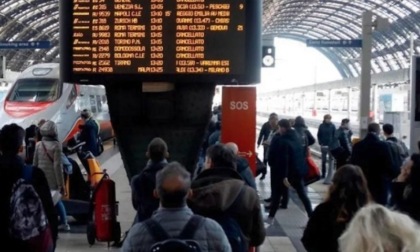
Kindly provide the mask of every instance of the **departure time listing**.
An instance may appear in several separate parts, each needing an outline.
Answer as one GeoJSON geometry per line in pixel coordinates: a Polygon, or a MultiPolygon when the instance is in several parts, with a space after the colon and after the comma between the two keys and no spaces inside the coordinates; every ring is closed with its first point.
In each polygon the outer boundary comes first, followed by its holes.
{"type": "Polygon", "coordinates": [[[73,0],[72,26],[73,42],[72,47],[73,73],[89,74],[93,73],[130,74],[243,74],[245,57],[245,34],[246,30],[245,21],[245,0],[87,0],[73,0]]]}

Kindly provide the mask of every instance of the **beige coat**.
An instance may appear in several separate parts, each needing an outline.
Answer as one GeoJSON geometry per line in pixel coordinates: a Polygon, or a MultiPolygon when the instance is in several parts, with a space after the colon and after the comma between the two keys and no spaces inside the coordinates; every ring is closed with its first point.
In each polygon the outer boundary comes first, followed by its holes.
{"type": "Polygon", "coordinates": [[[57,129],[55,123],[48,120],[40,129],[42,137],[42,141],[38,142],[35,149],[33,164],[43,170],[47,179],[49,186],[51,190],[58,190],[64,187],[64,179],[62,162],[61,157],[62,149],[62,145],[59,141],[55,140],[57,136],[57,129]]]}

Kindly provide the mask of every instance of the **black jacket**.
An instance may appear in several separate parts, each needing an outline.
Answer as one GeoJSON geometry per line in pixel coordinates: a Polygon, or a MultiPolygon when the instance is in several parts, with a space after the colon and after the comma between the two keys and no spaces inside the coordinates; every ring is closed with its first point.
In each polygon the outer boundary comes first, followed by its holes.
{"type": "Polygon", "coordinates": [[[331,202],[325,202],[317,206],[308,222],[308,223],[301,240],[305,248],[309,252],[338,252],[338,239],[344,231],[348,222],[337,222],[336,219],[337,214],[331,202]]]}
{"type": "Polygon", "coordinates": [[[319,145],[324,146],[330,146],[334,140],[335,133],[336,129],[335,125],[332,123],[326,123],[324,122],[319,126],[317,136],[319,144],[319,145]]]}
{"type": "Polygon", "coordinates": [[[391,187],[392,197],[394,203],[396,208],[400,211],[405,213],[415,220],[420,223],[420,186],[414,189],[406,183],[398,182],[393,182],[391,187]]]}
{"type": "Polygon", "coordinates": [[[270,122],[265,122],[267,123],[264,123],[260,131],[258,139],[257,144],[260,145],[265,141],[267,140],[269,136],[271,131],[271,127],[269,123],[270,122]]]}
{"type": "Polygon", "coordinates": [[[189,207],[197,214],[212,218],[218,217],[229,209],[232,216],[239,224],[244,234],[249,240],[250,246],[259,246],[264,242],[265,236],[265,231],[259,198],[256,192],[253,188],[246,186],[240,175],[232,169],[226,168],[213,168],[202,171],[192,183],[193,196],[189,199],[189,207]],[[241,199],[239,199],[235,209],[230,209],[243,188],[244,191],[241,199]]]}
{"type": "Polygon", "coordinates": [[[132,190],[132,202],[133,206],[137,211],[137,220],[142,221],[150,218],[155,210],[157,210],[159,206],[159,199],[154,197],[153,192],[156,187],[156,176],[157,172],[161,170],[166,166],[167,162],[161,162],[157,163],[152,163],[147,166],[140,174],[136,175],[132,178],[131,186],[132,190]]]}
{"type": "MultiPolygon", "coordinates": [[[[0,184],[0,192],[1,190],[0,199],[0,236],[2,240],[2,246],[7,246],[16,251],[32,251],[32,248],[26,248],[21,244],[18,243],[10,237],[8,229],[9,225],[9,207],[12,188],[13,184],[20,178],[22,177],[22,171],[24,164],[23,159],[18,156],[0,156],[0,177],[2,181],[0,184]]],[[[42,203],[50,225],[55,245],[58,232],[58,216],[55,209],[51,195],[50,189],[47,182],[45,175],[41,169],[34,167],[32,175],[32,185],[40,198],[42,203]]]]}
{"type": "Polygon", "coordinates": [[[275,135],[271,143],[269,150],[269,154],[268,161],[271,168],[271,174],[272,178],[278,178],[279,182],[283,178],[287,177],[291,179],[295,178],[299,178],[303,177],[306,173],[308,168],[305,161],[305,151],[302,147],[302,142],[295,130],[290,130],[282,135],[278,134],[275,135]]]}
{"type": "Polygon", "coordinates": [[[354,145],[353,151],[350,162],[352,164],[360,166],[363,171],[368,183],[368,186],[374,200],[378,203],[383,205],[387,203],[388,189],[390,181],[398,175],[399,171],[395,168],[389,148],[388,144],[380,140],[376,134],[369,133],[364,139],[354,145]]]}
{"type": "Polygon", "coordinates": [[[351,138],[353,134],[351,130],[343,129],[345,128],[341,127],[335,132],[335,138],[332,144],[331,149],[333,150],[337,148],[341,148],[343,150],[343,154],[349,157],[351,156],[353,149],[351,138]]]}
{"type": "Polygon", "coordinates": [[[82,130],[81,129],[79,141],[87,143],[82,147],[83,151],[90,151],[94,156],[98,156],[99,154],[99,146],[98,142],[99,132],[99,125],[92,119],[90,119],[85,122],[85,124],[80,126],[82,130]]]}

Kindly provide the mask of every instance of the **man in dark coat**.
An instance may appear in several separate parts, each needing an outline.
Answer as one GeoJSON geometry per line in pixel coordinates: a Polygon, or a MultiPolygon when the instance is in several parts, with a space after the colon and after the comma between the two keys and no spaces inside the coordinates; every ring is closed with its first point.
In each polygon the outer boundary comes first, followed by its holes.
{"type": "MultiPolygon", "coordinates": [[[[350,157],[352,153],[352,141],[351,139],[353,134],[350,128],[350,119],[343,119],[340,127],[336,130],[334,140],[330,147],[332,154],[336,160],[336,167],[337,169],[346,164],[347,164],[350,157]]],[[[330,183],[330,179],[326,179],[327,183],[330,183]]]]}
{"type": "Polygon", "coordinates": [[[329,147],[331,145],[334,140],[336,128],[334,124],[331,121],[332,117],[328,113],[326,116],[325,114],[322,124],[319,125],[317,136],[319,145],[321,146],[322,158],[322,178],[325,178],[327,173],[327,159],[328,161],[328,171],[329,175],[331,173],[332,178],[333,164],[334,161],[329,147]]]}
{"type": "Polygon", "coordinates": [[[84,123],[81,127],[80,137],[79,140],[86,143],[82,148],[83,152],[89,151],[95,156],[99,156],[99,148],[98,143],[99,131],[100,131],[98,123],[92,118],[92,116],[91,112],[87,110],[83,110],[81,114],[81,117],[84,123]]]}
{"type": "Polygon", "coordinates": [[[167,144],[163,139],[159,138],[154,138],[150,143],[148,147],[147,156],[149,158],[149,162],[146,167],[142,170],[140,174],[136,175],[132,178],[131,186],[132,190],[132,202],[133,206],[137,211],[137,221],[141,222],[150,218],[155,210],[157,210],[159,206],[159,199],[154,197],[153,192],[156,187],[156,174],[166,166],[167,164],[166,158],[169,156],[167,144]]]}
{"type": "MultiPolygon", "coordinates": [[[[257,144],[259,148],[265,141],[267,141],[270,135],[272,128],[270,123],[270,119],[277,116],[275,113],[271,113],[269,117],[269,120],[263,124],[259,134],[257,144]]],[[[264,157],[266,157],[268,156],[267,150],[268,152],[268,146],[264,145],[263,144],[264,150],[264,157]]],[[[263,162],[266,166],[268,162],[269,161],[265,158],[264,158],[263,162]]]]}
{"type": "Polygon", "coordinates": [[[383,133],[386,139],[387,140],[385,142],[389,145],[393,160],[394,160],[394,164],[396,169],[400,169],[404,162],[409,156],[409,151],[408,149],[402,140],[398,139],[393,135],[394,131],[394,128],[392,124],[384,124],[382,128],[383,129],[383,133]]]}
{"type": "Polygon", "coordinates": [[[279,121],[280,130],[280,134],[276,134],[271,143],[269,154],[269,164],[271,168],[271,178],[274,183],[272,183],[272,202],[270,207],[269,218],[274,218],[280,203],[280,198],[282,198],[282,207],[285,208],[288,201],[287,187],[292,186],[296,191],[305,208],[305,209],[309,217],[312,213],[312,206],[306,192],[303,179],[308,169],[305,160],[305,151],[302,147],[302,142],[297,133],[291,127],[289,120],[284,119],[279,121]]]}
{"type": "Polygon", "coordinates": [[[88,153],[89,151],[95,156],[99,156],[99,125],[92,117],[92,113],[88,110],[84,109],[81,113],[81,119],[83,120],[83,124],[79,126],[80,130],[80,134],[78,140],[86,143],[82,147],[82,151],[76,153],[79,159],[85,168],[86,172],[90,174],[89,166],[87,161],[88,153]]]}
{"type": "Polygon", "coordinates": [[[380,140],[379,136],[380,132],[380,126],[376,123],[371,123],[368,127],[368,134],[364,139],[354,145],[352,155],[350,160],[351,164],[361,167],[367,180],[369,189],[374,200],[378,203],[384,205],[388,204],[388,198],[391,180],[398,176],[399,172],[394,166],[389,146],[385,142],[380,140]]]}
{"type": "Polygon", "coordinates": [[[261,210],[259,198],[255,190],[245,184],[241,177],[236,171],[236,159],[234,153],[224,145],[217,144],[208,148],[206,157],[205,168],[192,183],[193,194],[189,201],[189,205],[194,213],[215,219],[229,212],[229,217],[236,220],[241,229],[243,234],[249,242],[249,246],[257,247],[263,243],[265,238],[265,230],[261,210]]]}

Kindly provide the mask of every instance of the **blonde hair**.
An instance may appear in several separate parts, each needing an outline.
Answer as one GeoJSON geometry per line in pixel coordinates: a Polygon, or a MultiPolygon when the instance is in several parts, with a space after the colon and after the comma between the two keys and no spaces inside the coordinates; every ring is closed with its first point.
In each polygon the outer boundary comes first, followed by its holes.
{"type": "Polygon", "coordinates": [[[420,251],[420,228],[411,218],[404,214],[392,211],[378,204],[370,204],[361,209],[352,220],[344,234],[339,238],[340,252],[416,252],[420,251]]]}

